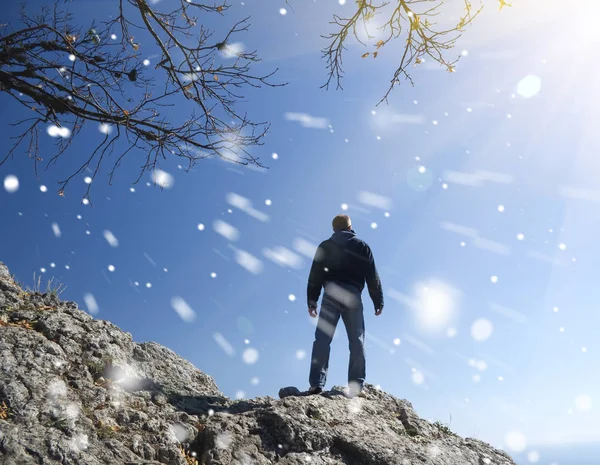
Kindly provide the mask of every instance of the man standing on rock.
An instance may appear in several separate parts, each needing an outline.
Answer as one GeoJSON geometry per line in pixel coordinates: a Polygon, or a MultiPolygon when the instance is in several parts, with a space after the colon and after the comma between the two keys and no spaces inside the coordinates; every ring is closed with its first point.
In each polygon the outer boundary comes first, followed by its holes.
{"type": "Polygon", "coordinates": [[[381,315],[383,308],[383,294],[381,284],[370,247],[363,241],[357,238],[348,215],[337,215],[332,222],[334,232],[332,236],[320,244],[315,254],[308,281],[307,294],[309,315],[314,318],[319,317],[313,345],[309,381],[311,394],[317,394],[322,392],[326,382],[330,352],[330,345],[338,322],[341,316],[348,334],[350,355],[348,374],[348,394],[352,397],[361,393],[364,385],[366,370],[364,343],[365,339],[365,330],[361,295],[366,280],[370,297],[373,302],[376,316],[381,315]],[[317,303],[323,286],[324,292],[320,313],[317,315],[317,303]]]}

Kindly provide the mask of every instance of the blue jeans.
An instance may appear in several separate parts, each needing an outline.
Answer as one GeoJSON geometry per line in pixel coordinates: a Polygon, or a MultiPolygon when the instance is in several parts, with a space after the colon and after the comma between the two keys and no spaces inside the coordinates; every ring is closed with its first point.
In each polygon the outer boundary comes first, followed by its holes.
{"type": "Polygon", "coordinates": [[[350,353],[348,373],[348,385],[362,389],[364,384],[366,367],[364,342],[365,336],[363,309],[360,290],[352,285],[341,282],[327,282],[325,287],[313,345],[309,381],[311,387],[325,387],[328,368],[331,342],[340,317],[342,318],[348,336],[350,353]]]}

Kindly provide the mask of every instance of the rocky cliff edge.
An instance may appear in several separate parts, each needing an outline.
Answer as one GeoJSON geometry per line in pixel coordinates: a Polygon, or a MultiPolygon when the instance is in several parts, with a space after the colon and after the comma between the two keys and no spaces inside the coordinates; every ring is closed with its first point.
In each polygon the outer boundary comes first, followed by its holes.
{"type": "Polygon", "coordinates": [[[275,398],[267,397],[234,401],[223,395],[212,378],[170,350],[154,342],[134,343],[131,335],[109,322],[95,319],[72,302],[61,302],[56,293],[25,290],[12,278],[6,266],[0,263],[0,463],[10,465],[98,465],[102,464],[151,465],[264,465],[268,464],[427,465],[515,465],[508,455],[478,440],[461,438],[439,423],[433,424],[419,418],[408,401],[398,399],[368,384],[364,396],[349,399],[332,390],[319,396],[275,398]]]}

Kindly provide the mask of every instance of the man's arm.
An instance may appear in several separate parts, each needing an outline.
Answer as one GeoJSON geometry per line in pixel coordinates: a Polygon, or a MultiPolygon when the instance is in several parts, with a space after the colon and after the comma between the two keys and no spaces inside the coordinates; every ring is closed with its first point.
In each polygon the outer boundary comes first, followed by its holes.
{"type": "Polygon", "coordinates": [[[325,278],[324,264],[325,262],[325,249],[322,242],[315,253],[308,280],[307,293],[308,308],[317,308],[317,304],[325,278]]]}
{"type": "Polygon", "coordinates": [[[375,310],[379,310],[383,308],[384,302],[382,287],[381,283],[375,264],[374,258],[370,247],[366,244],[366,256],[367,262],[366,264],[367,268],[365,273],[368,290],[370,297],[374,304],[375,310]]]}

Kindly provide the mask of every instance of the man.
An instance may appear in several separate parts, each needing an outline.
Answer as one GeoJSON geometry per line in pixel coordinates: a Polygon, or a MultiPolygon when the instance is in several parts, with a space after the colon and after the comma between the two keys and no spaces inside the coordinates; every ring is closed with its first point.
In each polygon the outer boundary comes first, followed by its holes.
{"type": "Polygon", "coordinates": [[[370,247],[363,241],[357,238],[348,215],[337,215],[332,222],[334,232],[332,236],[320,244],[315,254],[308,281],[307,293],[309,314],[312,318],[317,318],[317,303],[323,286],[324,293],[313,345],[309,381],[311,394],[318,394],[322,392],[326,382],[331,343],[340,316],[344,323],[348,337],[350,354],[348,374],[348,394],[352,397],[361,393],[364,385],[366,367],[364,346],[365,332],[361,295],[366,280],[370,297],[373,302],[376,316],[381,315],[383,308],[383,296],[381,284],[370,247]]]}

